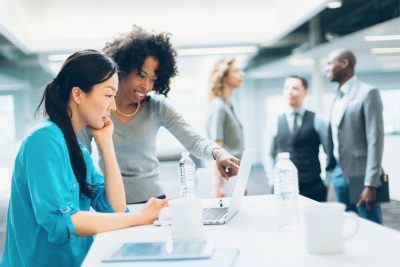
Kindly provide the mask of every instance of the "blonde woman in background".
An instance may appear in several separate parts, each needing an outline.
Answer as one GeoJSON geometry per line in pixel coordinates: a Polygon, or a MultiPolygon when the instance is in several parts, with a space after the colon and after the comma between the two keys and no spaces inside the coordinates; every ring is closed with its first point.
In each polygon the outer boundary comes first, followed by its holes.
{"type": "MultiPolygon", "coordinates": [[[[206,125],[208,138],[224,148],[235,157],[240,158],[244,149],[243,127],[238,118],[231,102],[235,89],[241,86],[244,78],[244,74],[237,64],[234,58],[224,58],[218,61],[217,61],[211,73],[209,99],[210,100],[207,117],[207,123],[206,125]]],[[[225,195],[224,183],[221,175],[217,167],[215,167],[214,191],[213,193],[214,197],[224,197],[225,195]]]]}

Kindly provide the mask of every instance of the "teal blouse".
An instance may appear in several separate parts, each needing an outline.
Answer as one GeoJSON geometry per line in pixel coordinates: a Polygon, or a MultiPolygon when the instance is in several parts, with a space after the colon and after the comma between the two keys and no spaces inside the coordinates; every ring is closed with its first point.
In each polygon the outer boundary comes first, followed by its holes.
{"type": "Polygon", "coordinates": [[[12,182],[12,187],[8,213],[5,247],[0,266],[80,266],[93,240],[93,236],[85,237],[76,236],[71,219],[71,215],[81,210],[88,211],[91,207],[98,212],[114,212],[106,197],[104,187],[104,178],[95,169],[89,153],[84,146],[80,145],[87,168],[87,182],[94,191],[92,198],[79,194],[79,185],[74,175],[64,137],[59,127],[53,122],[46,120],[33,129],[24,140],[16,157],[12,182]]]}

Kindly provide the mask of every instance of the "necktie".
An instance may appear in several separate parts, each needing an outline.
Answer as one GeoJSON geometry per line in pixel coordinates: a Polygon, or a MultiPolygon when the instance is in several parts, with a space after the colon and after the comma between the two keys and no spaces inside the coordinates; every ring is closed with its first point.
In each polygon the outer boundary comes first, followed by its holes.
{"type": "Polygon", "coordinates": [[[299,130],[298,121],[299,114],[298,112],[294,112],[293,114],[294,118],[293,123],[293,135],[297,134],[298,130],[299,130]]]}

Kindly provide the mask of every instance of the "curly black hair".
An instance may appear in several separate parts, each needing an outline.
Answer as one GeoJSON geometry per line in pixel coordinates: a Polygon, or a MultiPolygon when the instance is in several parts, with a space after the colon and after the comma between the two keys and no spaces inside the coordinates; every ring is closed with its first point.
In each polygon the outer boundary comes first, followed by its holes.
{"type": "Polygon", "coordinates": [[[150,56],[156,58],[159,62],[159,66],[156,71],[157,78],[154,85],[153,90],[158,93],[166,96],[170,90],[170,80],[178,74],[176,63],[176,58],[177,52],[171,45],[169,33],[151,33],[147,32],[142,28],[135,25],[132,31],[121,35],[111,42],[106,43],[106,47],[102,50],[118,64],[120,72],[120,77],[122,79],[132,71],[140,71],[143,66],[145,59],[150,56]]]}

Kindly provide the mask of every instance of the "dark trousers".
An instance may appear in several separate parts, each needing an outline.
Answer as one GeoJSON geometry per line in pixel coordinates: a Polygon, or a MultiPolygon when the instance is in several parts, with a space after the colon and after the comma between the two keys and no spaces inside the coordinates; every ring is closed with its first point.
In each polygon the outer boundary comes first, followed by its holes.
{"type": "Polygon", "coordinates": [[[300,181],[299,182],[299,190],[300,194],[311,199],[315,200],[319,202],[326,202],[327,200],[327,188],[324,184],[320,177],[314,179],[310,182],[305,183],[300,181]]]}

